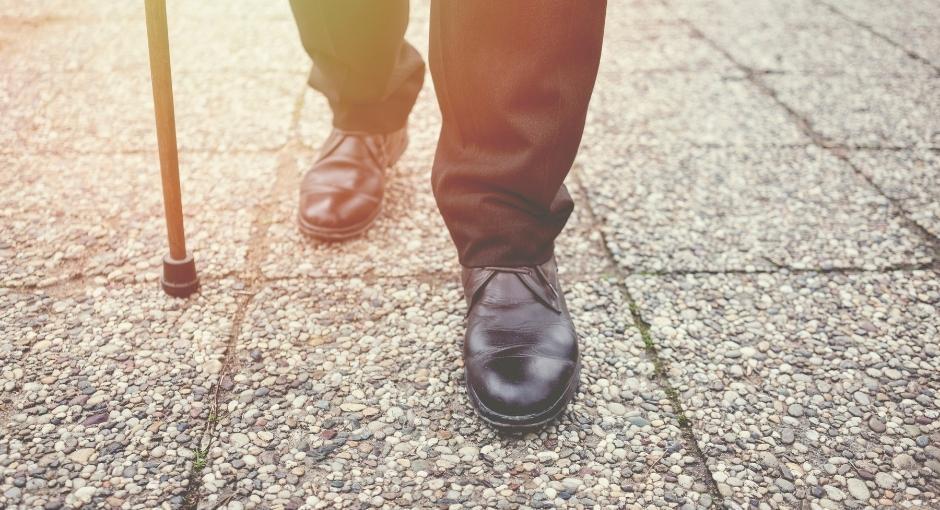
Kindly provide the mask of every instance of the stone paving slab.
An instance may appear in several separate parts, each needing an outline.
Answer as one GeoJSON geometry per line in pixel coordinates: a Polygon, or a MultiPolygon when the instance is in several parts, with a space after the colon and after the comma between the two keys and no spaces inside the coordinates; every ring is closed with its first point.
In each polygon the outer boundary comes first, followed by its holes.
{"type": "MultiPolygon", "coordinates": [[[[52,15],[77,22],[99,21],[104,20],[125,22],[132,20],[144,21],[144,6],[142,2],[76,2],[72,0],[33,0],[26,2],[15,0],[1,0],[0,9],[8,17],[30,19],[52,15]]],[[[267,21],[278,20],[282,21],[291,19],[289,4],[285,2],[272,2],[268,0],[239,0],[237,9],[232,9],[232,4],[225,2],[204,2],[185,0],[168,0],[167,5],[167,14],[170,25],[184,19],[217,20],[256,20],[267,21]]]]}
{"type": "Polygon", "coordinates": [[[809,142],[781,108],[743,78],[723,76],[717,73],[684,73],[625,74],[620,76],[600,75],[591,103],[583,146],[614,149],[619,146],[636,145],[773,145],[804,144],[809,142]]]}
{"type": "MultiPolygon", "coordinates": [[[[167,249],[158,156],[153,154],[0,157],[0,184],[7,189],[19,188],[19,193],[0,196],[0,234],[0,281],[7,286],[49,285],[74,278],[94,279],[97,283],[147,281],[156,282],[161,270],[161,259],[167,249]]],[[[180,158],[182,186],[188,248],[195,254],[200,275],[211,278],[243,270],[255,209],[266,200],[276,168],[276,156],[272,154],[234,155],[230,156],[201,153],[183,153],[180,158]]]]}
{"type": "Polygon", "coordinates": [[[848,154],[849,159],[888,196],[898,201],[914,221],[933,235],[940,238],[940,154],[935,151],[855,151],[848,154]]]}
{"type": "Polygon", "coordinates": [[[601,224],[609,246],[621,266],[634,271],[684,271],[771,270],[780,265],[802,269],[849,267],[873,269],[908,264],[930,263],[934,256],[929,246],[897,216],[898,211],[843,162],[816,147],[770,148],[695,148],[675,146],[665,148],[590,146],[581,152],[585,185],[601,224]]]}
{"type": "Polygon", "coordinates": [[[31,19],[51,17],[56,17],[78,21],[87,21],[109,17],[118,18],[131,16],[135,15],[143,10],[143,5],[135,2],[94,2],[82,3],[69,0],[34,0],[30,2],[23,2],[16,0],[1,0],[0,7],[5,16],[15,19],[31,19]]]}
{"type": "MultiPolygon", "coordinates": [[[[276,149],[286,143],[295,102],[303,87],[303,75],[295,73],[263,73],[239,74],[218,72],[214,73],[175,73],[173,82],[176,107],[177,141],[181,150],[238,151],[276,149]]],[[[96,152],[153,150],[156,144],[152,92],[149,73],[136,72],[88,73],[67,74],[66,79],[55,86],[62,92],[39,110],[28,126],[23,141],[30,150],[46,152],[96,152]]]]}
{"type": "Polygon", "coordinates": [[[34,71],[16,71],[8,73],[0,72],[0,85],[3,89],[0,93],[0,106],[5,114],[0,117],[0,154],[12,154],[20,150],[26,145],[33,121],[37,112],[56,96],[59,92],[48,81],[41,79],[42,75],[34,71]]]}
{"type": "MultiPolygon", "coordinates": [[[[631,18],[613,16],[605,29],[605,47],[615,49],[602,52],[599,74],[610,75],[611,80],[622,79],[629,79],[633,73],[641,72],[696,71],[712,71],[730,75],[735,71],[734,64],[695,35],[690,28],[681,24],[650,25],[633,20],[627,23],[631,18]]],[[[615,9],[619,3],[607,4],[615,9]]]]}
{"type": "Polygon", "coordinates": [[[417,507],[447,506],[511,508],[521,505],[538,508],[570,506],[634,508],[688,503],[691,508],[709,504],[700,464],[685,447],[669,399],[650,379],[653,369],[618,288],[605,280],[567,285],[567,294],[582,341],[582,389],[560,422],[533,436],[501,436],[475,418],[464,394],[460,345],[464,308],[457,284],[408,280],[302,280],[282,281],[264,288],[253,300],[238,342],[230,399],[222,406],[218,442],[210,449],[209,464],[202,477],[202,505],[208,509],[224,501],[250,506],[329,508],[374,506],[417,507]]]}
{"type": "Polygon", "coordinates": [[[661,27],[682,23],[677,14],[660,0],[623,0],[621,1],[608,3],[605,37],[623,27],[657,26],[661,27]]]}
{"type": "MultiPolygon", "coordinates": [[[[245,18],[219,13],[219,19],[214,21],[225,25],[225,30],[213,33],[211,38],[206,36],[206,25],[213,22],[202,17],[189,17],[179,16],[168,21],[173,73],[218,73],[289,72],[303,75],[310,70],[309,59],[302,47],[296,26],[292,19],[278,20],[245,18]]],[[[149,63],[146,43],[146,26],[142,11],[138,19],[122,21],[107,20],[83,26],[87,33],[82,42],[94,48],[95,58],[89,61],[83,70],[96,72],[119,71],[140,72],[149,77],[149,63]]]]}
{"type": "Polygon", "coordinates": [[[886,31],[889,37],[895,40],[903,41],[904,47],[930,62],[935,69],[940,69],[940,39],[934,26],[919,26],[908,29],[895,29],[886,31]]]}
{"type": "Polygon", "coordinates": [[[0,322],[3,326],[4,340],[0,345],[0,390],[0,421],[10,409],[17,385],[12,373],[12,367],[26,355],[39,334],[37,331],[45,327],[57,327],[50,323],[49,309],[54,299],[49,296],[30,293],[24,293],[3,289],[0,293],[0,322]]]}
{"type": "Polygon", "coordinates": [[[847,145],[854,147],[879,147],[940,148],[940,77],[913,80],[904,78],[844,76],[819,77],[806,75],[792,76],[778,76],[770,75],[762,78],[771,86],[782,101],[811,123],[813,128],[822,135],[826,143],[847,145]]]}
{"type": "Polygon", "coordinates": [[[737,29],[748,29],[757,26],[765,26],[771,23],[805,23],[812,20],[822,12],[818,0],[791,0],[785,3],[772,0],[749,0],[745,6],[735,0],[663,0],[671,12],[694,23],[712,23],[725,20],[734,24],[737,29]]]}
{"type": "Polygon", "coordinates": [[[935,20],[940,14],[940,8],[934,0],[914,0],[903,2],[884,2],[877,0],[826,0],[821,4],[833,6],[846,15],[853,18],[881,26],[904,27],[935,27],[935,20]]]}
{"type": "MultiPolygon", "coordinates": [[[[236,282],[219,282],[188,301],[167,298],[157,287],[89,288],[67,298],[36,294],[15,306],[26,313],[0,316],[3,330],[11,333],[22,353],[4,361],[2,373],[4,396],[0,427],[0,506],[7,508],[46,508],[179,507],[186,489],[202,429],[211,408],[211,385],[217,381],[235,310],[236,282]]],[[[4,291],[3,301],[15,296],[4,291]]]]}
{"type": "Polygon", "coordinates": [[[773,18],[752,27],[743,27],[734,19],[720,18],[715,21],[697,22],[694,25],[743,64],[757,71],[766,72],[817,75],[849,74],[854,75],[935,76],[934,69],[909,57],[906,51],[822,8],[816,17],[796,23],[779,22],[773,18]]]}
{"type": "Polygon", "coordinates": [[[805,73],[823,74],[841,71],[851,74],[896,73],[904,75],[930,73],[929,68],[903,55],[909,50],[931,61],[935,69],[940,64],[940,38],[937,34],[935,20],[940,14],[940,8],[931,0],[888,2],[873,0],[805,0],[781,2],[770,0],[749,1],[745,7],[732,0],[669,0],[673,11],[707,33],[709,37],[720,41],[738,58],[758,68],[798,70],[805,73]],[[878,36],[888,37],[889,42],[878,36]]]}
{"type": "Polygon", "coordinates": [[[75,19],[49,12],[33,16],[17,16],[9,13],[6,7],[0,10],[4,15],[0,19],[0,68],[2,74],[31,71],[51,75],[78,71],[93,56],[92,52],[93,46],[86,43],[89,33],[86,26],[74,23],[75,19]],[[42,59],[35,56],[42,55],[42,59]]]}
{"type": "Polygon", "coordinates": [[[936,20],[940,15],[940,6],[935,2],[928,0],[922,0],[907,2],[879,2],[875,0],[827,0],[827,4],[836,8],[840,13],[864,27],[889,39],[899,46],[926,59],[936,68],[940,68],[940,37],[936,29],[936,20]]]}
{"type": "MultiPolygon", "coordinates": [[[[171,23],[178,23],[189,18],[208,22],[231,21],[243,22],[248,21],[293,21],[292,15],[288,2],[272,2],[268,0],[239,0],[236,9],[230,2],[194,2],[187,0],[171,0],[168,4],[168,17],[171,23]]],[[[424,0],[415,0],[416,4],[424,0]]]]}
{"type": "MultiPolygon", "coordinates": [[[[48,73],[127,70],[149,74],[145,12],[143,2],[101,2],[105,7],[100,13],[96,5],[82,4],[76,9],[69,7],[76,2],[66,2],[37,14],[35,3],[30,1],[28,12],[17,14],[18,7],[4,6],[0,25],[5,35],[0,39],[0,53],[4,56],[0,69],[10,71],[34,70],[48,73]],[[43,58],[32,58],[39,53],[43,58]]],[[[243,71],[253,70],[278,71],[308,71],[309,59],[303,51],[287,2],[240,2],[234,10],[223,3],[170,1],[167,9],[173,72],[243,71]],[[209,37],[206,28],[211,22],[224,25],[225,31],[213,31],[209,37]],[[275,39],[279,44],[268,44],[275,39]]]]}
{"type": "Polygon", "coordinates": [[[940,505],[940,385],[940,353],[936,340],[940,334],[940,279],[935,271],[847,274],[823,273],[654,277],[632,276],[626,280],[656,343],[698,435],[698,440],[727,504],[744,508],[764,502],[781,507],[798,507],[801,502],[828,508],[888,507],[931,508],[940,505]]]}

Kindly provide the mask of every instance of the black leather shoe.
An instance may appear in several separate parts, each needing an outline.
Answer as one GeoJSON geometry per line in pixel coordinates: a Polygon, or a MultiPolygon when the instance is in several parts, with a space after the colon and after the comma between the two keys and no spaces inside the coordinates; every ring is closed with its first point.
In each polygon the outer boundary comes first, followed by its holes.
{"type": "Polygon", "coordinates": [[[468,304],[468,324],[464,344],[464,361],[467,389],[471,402],[483,420],[503,429],[533,429],[549,422],[561,414],[578,388],[580,363],[577,336],[558,282],[556,263],[554,257],[542,265],[527,267],[494,267],[464,268],[462,275],[464,291],[468,304]]]}
{"type": "Polygon", "coordinates": [[[369,227],[380,211],[385,185],[385,169],[397,162],[407,146],[408,140],[406,127],[388,134],[373,134],[350,132],[334,129],[324,144],[318,159],[303,178],[300,187],[300,198],[298,220],[300,231],[318,239],[330,241],[341,240],[359,235],[369,227]]]}

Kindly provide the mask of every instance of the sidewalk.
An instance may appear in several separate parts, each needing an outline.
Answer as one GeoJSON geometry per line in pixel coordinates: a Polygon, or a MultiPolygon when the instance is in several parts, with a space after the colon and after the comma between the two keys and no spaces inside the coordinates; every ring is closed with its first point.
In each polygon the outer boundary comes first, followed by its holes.
{"type": "MultiPolygon", "coordinates": [[[[582,147],[568,183],[578,205],[558,244],[558,261],[583,350],[582,390],[559,424],[525,437],[500,436],[475,418],[464,393],[460,345],[464,310],[455,254],[430,192],[429,171],[440,121],[430,78],[411,119],[412,146],[391,175],[385,210],[363,239],[328,246],[304,239],[294,225],[297,184],[330,126],[328,104],[305,86],[307,62],[285,1],[170,1],[169,9],[183,193],[188,239],[203,280],[203,292],[187,301],[167,298],[157,285],[165,238],[142,2],[0,1],[0,185],[0,356],[0,508],[659,508],[793,508],[940,507],[940,38],[937,2],[728,0],[610,1],[603,60],[582,147]]],[[[428,6],[415,0],[409,38],[426,56],[428,6]]]]}

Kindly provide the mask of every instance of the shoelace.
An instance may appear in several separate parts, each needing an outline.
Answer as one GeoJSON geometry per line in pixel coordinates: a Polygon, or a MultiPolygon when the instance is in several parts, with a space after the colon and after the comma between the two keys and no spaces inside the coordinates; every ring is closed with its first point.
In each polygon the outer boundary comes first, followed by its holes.
{"type": "Polygon", "coordinates": [[[334,147],[337,147],[349,138],[359,138],[372,158],[380,167],[384,168],[388,162],[388,156],[387,137],[372,135],[367,133],[337,130],[337,139],[334,147]]]}
{"type": "Polygon", "coordinates": [[[476,285],[472,295],[468,301],[467,315],[469,315],[472,308],[480,292],[489,282],[495,274],[500,273],[516,274],[522,283],[542,302],[557,312],[561,313],[560,304],[560,296],[558,291],[551,283],[548,277],[540,266],[524,267],[484,266],[481,270],[490,272],[488,276],[476,285]],[[543,296],[539,290],[533,286],[539,286],[539,284],[547,288],[551,292],[551,296],[543,296]],[[533,280],[538,280],[530,283],[527,278],[533,280]],[[536,269],[533,276],[532,268],[536,269]]]}
{"type": "MultiPolygon", "coordinates": [[[[494,266],[484,266],[483,269],[498,272],[518,274],[530,274],[529,267],[516,267],[494,266]]],[[[557,299],[560,296],[558,292],[551,283],[551,281],[540,266],[533,266],[541,281],[543,283],[552,291],[553,297],[557,299]]]]}

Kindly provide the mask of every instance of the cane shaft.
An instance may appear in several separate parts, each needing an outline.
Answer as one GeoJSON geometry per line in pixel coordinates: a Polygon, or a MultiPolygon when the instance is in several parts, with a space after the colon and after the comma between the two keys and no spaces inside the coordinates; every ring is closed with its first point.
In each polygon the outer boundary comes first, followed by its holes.
{"type": "Polygon", "coordinates": [[[183,260],[186,256],[186,250],[181,197],[171,71],[165,0],[145,0],[149,55],[154,102],[164,204],[170,253],[172,259],[183,260]]]}

